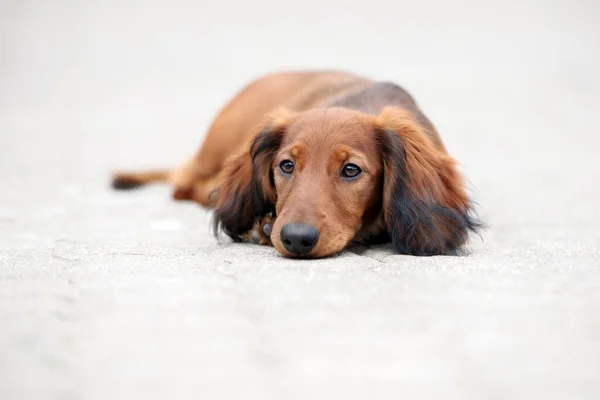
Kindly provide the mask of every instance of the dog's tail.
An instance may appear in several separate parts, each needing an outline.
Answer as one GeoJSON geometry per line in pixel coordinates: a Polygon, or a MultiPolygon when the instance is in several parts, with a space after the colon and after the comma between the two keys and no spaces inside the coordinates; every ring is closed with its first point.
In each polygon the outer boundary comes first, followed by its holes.
{"type": "Polygon", "coordinates": [[[118,172],[113,174],[112,179],[112,188],[119,190],[126,190],[136,188],[150,183],[159,182],[168,182],[170,174],[170,171],[166,170],[153,170],[155,171],[131,172],[118,172]]]}

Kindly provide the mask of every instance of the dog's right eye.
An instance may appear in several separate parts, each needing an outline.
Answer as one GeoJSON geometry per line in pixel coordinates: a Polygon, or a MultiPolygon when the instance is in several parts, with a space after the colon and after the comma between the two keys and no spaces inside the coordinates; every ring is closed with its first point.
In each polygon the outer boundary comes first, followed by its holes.
{"type": "Polygon", "coordinates": [[[284,160],[280,162],[279,166],[282,172],[286,174],[291,174],[294,170],[294,163],[290,160],[284,160]]]}

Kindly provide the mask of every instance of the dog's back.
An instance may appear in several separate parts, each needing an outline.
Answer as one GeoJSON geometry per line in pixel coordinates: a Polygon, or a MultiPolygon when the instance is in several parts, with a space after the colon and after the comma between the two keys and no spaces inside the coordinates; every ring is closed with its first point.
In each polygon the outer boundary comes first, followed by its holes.
{"type": "Polygon", "coordinates": [[[386,106],[395,106],[405,109],[418,121],[439,149],[445,151],[444,147],[434,127],[419,109],[411,96],[399,86],[391,83],[373,81],[360,75],[338,71],[310,71],[306,72],[285,72],[266,75],[248,84],[221,109],[211,125],[201,147],[194,156],[175,168],[168,170],[146,172],[116,173],[113,178],[113,188],[126,189],[157,181],[168,181],[174,188],[173,197],[180,200],[194,200],[205,206],[209,205],[209,195],[220,183],[219,175],[227,164],[230,158],[242,152],[247,152],[251,141],[262,128],[266,115],[279,107],[283,107],[295,112],[300,112],[315,108],[330,107],[344,107],[376,115],[386,106]]]}
{"type": "Polygon", "coordinates": [[[379,115],[385,107],[394,106],[408,111],[419,123],[440,150],[445,150],[444,146],[434,126],[419,108],[411,95],[403,88],[393,83],[385,82],[372,82],[347,91],[345,91],[326,100],[318,107],[342,107],[360,111],[367,114],[375,115],[379,115]]]}

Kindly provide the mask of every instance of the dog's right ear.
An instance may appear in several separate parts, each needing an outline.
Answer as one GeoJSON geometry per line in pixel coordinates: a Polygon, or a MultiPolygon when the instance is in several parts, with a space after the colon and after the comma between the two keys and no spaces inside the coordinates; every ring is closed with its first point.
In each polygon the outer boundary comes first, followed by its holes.
{"type": "Polygon", "coordinates": [[[383,194],[383,212],[388,232],[396,251],[400,253],[425,256],[454,254],[466,241],[470,232],[476,232],[483,227],[474,214],[462,177],[456,166],[456,162],[444,151],[438,148],[415,119],[405,110],[389,107],[382,111],[376,121],[378,138],[383,160],[384,171],[383,194]]]}
{"type": "Polygon", "coordinates": [[[281,108],[269,115],[259,132],[248,145],[244,146],[243,152],[226,160],[222,176],[221,184],[216,195],[213,226],[216,235],[221,229],[235,241],[243,241],[243,235],[253,228],[254,223],[275,210],[275,205],[277,199],[271,166],[275,154],[279,147],[287,126],[295,114],[286,109],[281,108]]]}

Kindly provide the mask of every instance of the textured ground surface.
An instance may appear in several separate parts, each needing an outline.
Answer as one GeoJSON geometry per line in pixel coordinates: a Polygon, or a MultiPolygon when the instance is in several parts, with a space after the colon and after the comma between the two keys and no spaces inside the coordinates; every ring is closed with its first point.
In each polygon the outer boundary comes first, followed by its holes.
{"type": "Polygon", "coordinates": [[[439,399],[597,399],[600,392],[600,189],[599,134],[600,8],[593,2],[441,2],[338,3],[310,0],[286,7],[282,2],[220,2],[209,7],[182,1],[93,3],[0,1],[0,399],[316,399],[424,398],[439,399]],[[268,70],[305,67],[340,67],[405,84],[437,125],[450,151],[462,162],[489,230],[472,243],[469,257],[418,258],[393,255],[384,249],[344,253],[334,258],[312,262],[283,260],[272,249],[247,245],[218,244],[209,232],[210,215],[194,206],[172,203],[162,186],[127,194],[109,192],[106,178],[112,168],[172,165],[193,153],[218,107],[246,81],[268,70]]]}

